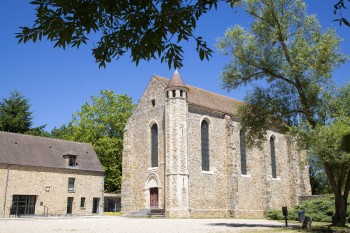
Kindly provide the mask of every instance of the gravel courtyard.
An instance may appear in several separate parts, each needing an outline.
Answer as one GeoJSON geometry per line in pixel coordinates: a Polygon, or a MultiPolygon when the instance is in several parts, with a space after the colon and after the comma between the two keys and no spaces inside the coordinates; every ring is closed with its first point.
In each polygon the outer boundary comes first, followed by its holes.
{"type": "Polygon", "coordinates": [[[102,217],[91,217],[47,218],[20,218],[0,219],[0,233],[46,233],[50,232],[57,233],[113,233],[121,232],[126,233],[200,233],[214,232],[216,233],[229,232],[243,232],[246,230],[255,231],[260,229],[273,228],[284,225],[281,223],[267,220],[237,219],[159,219],[112,217],[104,216],[102,217]]]}

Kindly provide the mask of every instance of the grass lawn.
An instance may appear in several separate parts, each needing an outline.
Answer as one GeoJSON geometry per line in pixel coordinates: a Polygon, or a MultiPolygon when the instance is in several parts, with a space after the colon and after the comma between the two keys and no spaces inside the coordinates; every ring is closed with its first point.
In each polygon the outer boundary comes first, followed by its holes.
{"type": "Polygon", "coordinates": [[[118,216],[122,213],[118,212],[104,212],[104,215],[107,216],[118,216]]]}
{"type": "MultiPolygon", "coordinates": [[[[255,233],[253,232],[266,233],[272,232],[287,233],[307,232],[318,233],[328,233],[332,232],[337,233],[350,233],[350,229],[348,226],[344,228],[336,227],[330,227],[330,223],[320,222],[312,222],[311,229],[310,231],[302,230],[301,227],[302,224],[296,221],[288,221],[288,228],[282,227],[281,228],[267,229],[256,231],[258,230],[248,230],[243,232],[246,233],[255,233]]],[[[285,222],[283,221],[278,221],[283,223],[285,222]]]]}

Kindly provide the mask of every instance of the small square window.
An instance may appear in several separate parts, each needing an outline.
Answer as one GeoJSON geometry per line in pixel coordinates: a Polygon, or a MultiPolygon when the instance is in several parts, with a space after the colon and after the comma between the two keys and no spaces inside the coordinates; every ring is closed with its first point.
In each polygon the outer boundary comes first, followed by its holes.
{"type": "Polygon", "coordinates": [[[155,106],[155,99],[152,99],[151,102],[152,102],[152,106],[155,106]]]}
{"type": "Polygon", "coordinates": [[[75,178],[69,177],[68,184],[68,192],[74,192],[74,188],[75,178]]]}
{"type": "Polygon", "coordinates": [[[80,207],[83,208],[85,207],[85,197],[81,197],[80,207]]]}
{"type": "Polygon", "coordinates": [[[69,166],[75,166],[76,164],[76,158],[72,156],[70,156],[69,159],[69,166]]]}

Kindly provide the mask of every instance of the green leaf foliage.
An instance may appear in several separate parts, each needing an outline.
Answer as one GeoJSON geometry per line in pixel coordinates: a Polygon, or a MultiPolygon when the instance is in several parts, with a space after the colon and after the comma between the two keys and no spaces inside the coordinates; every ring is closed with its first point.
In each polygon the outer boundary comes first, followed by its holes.
{"type": "MultiPolygon", "coordinates": [[[[288,220],[298,221],[298,212],[303,210],[305,215],[305,216],[311,216],[313,221],[322,222],[332,222],[332,217],[335,213],[335,209],[334,207],[335,203],[334,199],[332,195],[325,195],[318,198],[305,201],[291,208],[288,208],[288,220]]],[[[285,220],[281,210],[270,210],[268,213],[268,218],[275,220],[285,220]]],[[[347,214],[349,218],[350,214],[349,208],[347,214]]],[[[348,205],[349,207],[349,202],[348,205]]]]}
{"type": "Polygon", "coordinates": [[[342,141],[341,147],[340,148],[342,151],[350,153],[350,134],[343,136],[342,141]]]}
{"type": "Polygon", "coordinates": [[[327,177],[325,173],[321,159],[318,156],[314,154],[309,151],[308,155],[309,175],[312,194],[313,195],[317,195],[331,193],[332,191],[329,185],[327,177]]]}
{"type": "Polygon", "coordinates": [[[338,21],[340,26],[341,26],[343,22],[345,25],[350,27],[350,25],[349,21],[345,18],[343,16],[343,10],[346,10],[347,8],[344,0],[337,0],[339,1],[335,4],[334,5],[334,13],[336,16],[337,14],[339,18],[338,18],[333,21],[338,21]]]}
{"type": "MultiPolygon", "coordinates": [[[[110,62],[130,52],[132,61],[137,64],[142,60],[150,61],[152,59],[160,58],[162,62],[167,62],[169,67],[179,68],[183,66],[183,52],[179,42],[193,40],[197,42],[196,48],[201,60],[207,59],[213,54],[201,37],[194,34],[197,22],[202,15],[217,7],[219,0],[188,1],[184,0],[179,1],[167,0],[126,1],[122,0],[117,1],[53,0],[36,0],[31,2],[36,12],[36,18],[32,27],[21,27],[21,32],[17,33],[18,43],[35,42],[44,38],[52,42],[54,47],[77,47],[88,42],[89,38],[101,37],[92,51],[95,58],[100,67],[105,67],[110,62]]],[[[239,0],[224,0],[232,6],[239,0]]]]}
{"type": "Polygon", "coordinates": [[[30,130],[32,125],[32,112],[30,111],[30,107],[29,100],[27,99],[21,94],[17,91],[12,91],[8,99],[4,99],[0,104],[0,130],[3,131],[18,133],[24,133],[30,130]]]}
{"type": "Polygon", "coordinates": [[[81,108],[81,110],[74,114],[71,122],[67,126],[63,125],[61,128],[52,130],[52,135],[60,138],[82,142],[91,143],[93,146],[105,171],[105,190],[110,192],[120,190],[121,185],[122,163],[123,137],[123,131],[127,121],[131,115],[134,106],[132,103],[132,99],[126,95],[116,95],[113,91],[105,90],[100,92],[100,96],[91,96],[91,103],[86,102],[81,108]]]}
{"type": "Polygon", "coordinates": [[[322,164],[330,186],[335,196],[337,224],[344,227],[345,221],[346,204],[350,188],[350,155],[339,149],[343,136],[350,133],[350,85],[334,89],[331,73],[349,58],[340,51],[340,39],[332,29],[322,30],[315,15],[307,15],[305,3],[300,0],[285,1],[281,0],[246,0],[241,2],[241,7],[254,19],[247,30],[237,25],[228,29],[223,37],[218,40],[217,47],[222,53],[231,57],[231,62],[226,65],[222,74],[223,87],[229,91],[242,85],[255,84],[254,88],[245,99],[246,103],[239,111],[242,127],[245,131],[248,146],[261,143],[265,138],[266,130],[276,130],[280,132],[290,134],[299,144],[302,149],[308,149],[313,154],[317,156],[322,164]]]}

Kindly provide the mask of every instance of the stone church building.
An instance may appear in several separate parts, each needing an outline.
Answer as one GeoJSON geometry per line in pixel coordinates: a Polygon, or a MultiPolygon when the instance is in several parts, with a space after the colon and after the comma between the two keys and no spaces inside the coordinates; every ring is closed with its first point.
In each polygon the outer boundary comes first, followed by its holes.
{"type": "Polygon", "coordinates": [[[278,132],[269,130],[262,149],[255,148],[251,149],[246,148],[244,141],[244,133],[240,129],[240,124],[237,115],[237,108],[242,102],[185,84],[176,70],[171,80],[157,76],[153,76],[125,128],[124,137],[122,195],[122,213],[129,214],[145,211],[153,208],[158,209],[164,209],[167,217],[207,216],[220,217],[228,216],[239,217],[264,217],[269,209],[279,209],[283,206],[290,206],[298,203],[298,196],[310,195],[311,191],[305,152],[297,149],[295,142],[278,132]]]}

